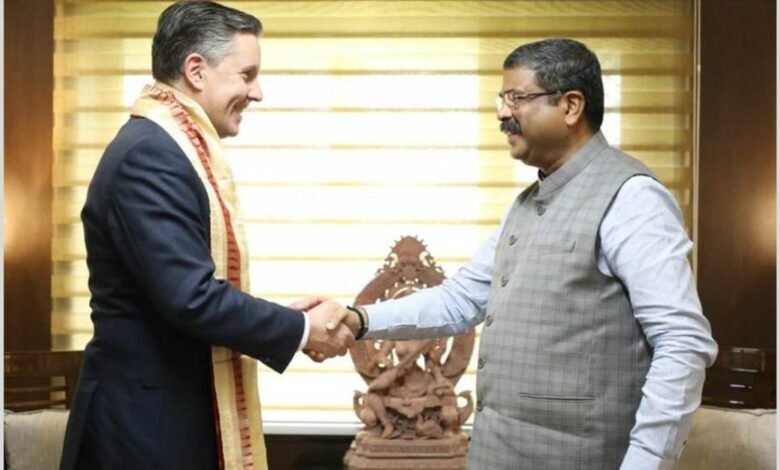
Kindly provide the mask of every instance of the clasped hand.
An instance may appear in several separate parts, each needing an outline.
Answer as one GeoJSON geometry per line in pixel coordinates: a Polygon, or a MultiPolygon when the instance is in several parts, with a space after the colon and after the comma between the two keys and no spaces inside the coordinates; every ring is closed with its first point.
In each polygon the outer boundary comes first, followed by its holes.
{"type": "Polygon", "coordinates": [[[343,356],[354,343],[359,327],[359,321],[356,315],[337,302],[325,297],[315,296],[295,302],[288,307],[303,311],[309,318],[309,334],[307,342],[302,351],[315,361],[319,362],[337,355],[343,356]]]}

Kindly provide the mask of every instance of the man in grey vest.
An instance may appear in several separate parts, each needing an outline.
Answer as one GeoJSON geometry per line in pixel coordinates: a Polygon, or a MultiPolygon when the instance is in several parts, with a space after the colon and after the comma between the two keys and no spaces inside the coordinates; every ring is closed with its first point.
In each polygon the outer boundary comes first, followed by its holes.
{"type": "MultiPolygon", "coordinates": [[[[715,360],[717,348],[699,302],[687,257],[691,248],[676,201],[643,163],[608,145],[600,129],[604,113],[602,77],[598,59],[586,46],[574,40],[554,39],[523,45],[510,54],[504,62],[503,85],[496,102],[502,131],[507,134],[512,157],[539,169],[539,179],[516,198],[497,232],[479,249],[471,261],[443,284],[406,298],[352,310],[347,322],[365,338],[403,339],[458,334],[484,321],[478,357],[477,407],[469,457],[470,469],[671,469],[681,451],[700,400],[705,368],[715,360]]],[[[342,309],[336,302],[323,301],[317,309],[342,309]]]]}

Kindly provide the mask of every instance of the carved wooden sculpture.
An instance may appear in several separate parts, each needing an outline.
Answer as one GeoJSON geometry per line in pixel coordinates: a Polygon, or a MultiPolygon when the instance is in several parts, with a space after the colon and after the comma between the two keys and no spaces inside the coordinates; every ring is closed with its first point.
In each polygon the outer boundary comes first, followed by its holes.
{"type": "MultiPolygon", "coordinates": [[[[345,458],[349,470],[378,469],[465,469],[468,440],[460,428],[474,410],[470,392],[466,391],[456,395],[454,388],[468,366],[475,341],[475,331],[471,330],[459,336],[426,340],[392,341],[361,341],[349,350],[356,368],[368,385],[367,392],[356,391],[353,400],[356,413],[365,426],[358,434],[345,458]]],[[[422,289],[440,284],[446,276],[420,240],[408,236],[402,238],[395,244],[382,267],[356,298],[355,304],[364,305],[405,296],[422,289]]]]}

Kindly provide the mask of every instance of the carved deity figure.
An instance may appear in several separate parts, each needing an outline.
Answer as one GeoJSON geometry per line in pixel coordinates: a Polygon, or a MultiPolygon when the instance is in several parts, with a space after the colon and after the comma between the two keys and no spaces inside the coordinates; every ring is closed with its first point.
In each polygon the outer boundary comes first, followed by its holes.
{"type": "MultiPolygon", "coordinates": [[[[474,410],[470,392],[455,393],[455,385],[467,368],[474,345],[475,334],[472,330],[456,337],[425,340],[393,341],[366,341],[357,343],[350,352],[357,369],[368,385],[367,392],[356,391],[353,400],[355,412],[365,425],[365,431],[380,439],[441,439],[452,438],[459,434],[461,426],[474,410]]],[[[435,263],[423,244],[414,237],[404,237],[396,243],[384,266],[356,299],[356,304],[365,304],[405,296],[421,289],[439,284],[444,278],[443,272],[435,263]]]]}

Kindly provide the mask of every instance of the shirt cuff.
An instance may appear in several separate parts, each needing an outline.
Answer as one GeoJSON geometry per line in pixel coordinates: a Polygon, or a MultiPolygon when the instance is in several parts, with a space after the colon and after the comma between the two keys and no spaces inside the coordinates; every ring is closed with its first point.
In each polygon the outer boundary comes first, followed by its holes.
{"type": "MultiPolygon", "coordinates": [[[[381,325],[376,325],[372,319],[371,321],[372,315],[371,311],[379,304],[363,305],[364,310],[366,313],[366,320],[368,324],[368,329],[367,327],[366,334],[360,339],[368,339],[373,338],[371,333],[376,330],[376,326],[381,328],[381,325]]],[[[388,315],[383,316],[387,319],[388,315]]],[[[383,317],[382,316],[380,314],[379,318],[383,317]]]]}
{"type": "Polygon", "coordinates": [[[307,343],[308,341],[310,326],[308,315],[302,313],[304,317],[304,326],[302,338],[299,346],[296,352],[301,352],[307,343]]]}
{"type": "Polygon", "coordinates": [[[620,470],[673,470],[676,460],[663,459],[637,446],[630,445],[621,465],[620,470]]]}

